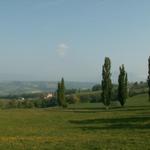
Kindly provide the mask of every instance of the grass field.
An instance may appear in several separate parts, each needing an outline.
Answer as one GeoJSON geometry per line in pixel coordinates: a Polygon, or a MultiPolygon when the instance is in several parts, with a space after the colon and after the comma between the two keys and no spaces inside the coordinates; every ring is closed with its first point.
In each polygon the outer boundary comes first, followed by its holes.
{"type": "Polygon", "coordinates": [[[118,107],[118,104],[114,104],[110,110],[106,111],[102,105],[98,103],[96,104],[82,104],[70,105],[68,109],[65,110],[56,108],[44,109],[14,109],[0,110],[0,150],[66,150],[142,150],[150,150],[150,104],[146,95],[138,95],[140,96],[133,97],[128,100],[126,107],[122,108],[118,107]]]}

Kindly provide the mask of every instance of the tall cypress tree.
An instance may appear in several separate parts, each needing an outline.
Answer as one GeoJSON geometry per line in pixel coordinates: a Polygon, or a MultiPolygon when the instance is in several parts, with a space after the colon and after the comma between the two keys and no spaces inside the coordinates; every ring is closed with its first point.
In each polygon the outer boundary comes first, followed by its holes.
{"type": "Polygon", "coordinates": [[[149,56],[148,63],[148,79],[147,80],[149,89],[148,93],[149,97],[149,102],[150,100],[150,58],[149,56]]]}
{"type": "Polygon", "coordinates": [[[125,97],[127,100],[128,96],[128,75],[126,71],[125,82],[125,97]]]}
{"type": "Polygon", "coordinates": [[[64,78],[62,78],[61,83],[61,97],[62,105],[63,107],[67,107],[65,96],[65,87],[64,78]]]}
{"type": "Polygon", "coordinates": [[[125,103],[127,98],[127,85],[128,81],[127,74],[125,70],[124,66],[123,64],[120,68],[120,73],[118,79],[118,99],[121,105],[124,106],[125,103]]]}
{"type": "Polygon", "coordinates": [[[110,58],[106,57],[105,60],[102,71],[102,100],[104,104],[106,107],[106,109],[109,107],[112,96],[112,87],[111,74],[110,69],[111,71],[111,63],[110,58]]]}
{"type": "Polygon", "coordinates": [[[65,85],[63,77],[61,81],[61,82],[58,83],[57,95],[57,99],[58,105],[63,107],[67,107],[65,96],[65,85]]]}
{"type": "Polygon", "coordinates": [[[57,102],[60,107],[62,105],[61,100],[61,94],[60,96],[61,92],[61,83],[59,81],[58,85],[57,94],[57,102]]]}

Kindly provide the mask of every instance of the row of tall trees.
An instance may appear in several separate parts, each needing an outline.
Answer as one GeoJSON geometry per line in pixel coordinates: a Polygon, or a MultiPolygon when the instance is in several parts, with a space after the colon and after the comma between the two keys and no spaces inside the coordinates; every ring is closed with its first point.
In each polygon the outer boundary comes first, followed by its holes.
{"type": "Polygon", "coordinates": [[[67,107],[65,96],[65,83],[63,78],[62,77],[61,82],[58,83],[57,95],[57,99],[58,105],[63,107],[67,107]]]}
{"type": "MultiPolygon", "coordinates": [[[[103,67],[102,68],[102,81],[101,85],[102,91],[101,97],[102,95],[102,100],[107,109],[108,109],[112,99],[112,91],[113,87],[111,79],[111,61],[109,57],[106,57],[104,63],[103,67]]],[[[118,78],[118,88],[117,92],[118,100],[122,106],[124,106],[128,95],[128,76],[126,71],[124,65],[121,65],[119,68],[119,73],[120,71],[118,78]]],[[[64,80],[62,77],[61,82],[58,83],[57,95],[57,99],[58,105],[63,107],[67,107],[65,96],[65,85],[64,80]]],[[[149,102],[150,100],[150,58],[149,56],[148,63],[148,76],[147,80],[149,89],[148,93],[149,95],[149,102]]]]}
{"type": "MultiPolygon", "coordinates": [[[[101,82],[102,86],[102,100],[107,109],[108,109],[112,98],[112,87],[113,89],[111,78],[111,62],[110,58],[106,57],[104,63],[103,67],[102,68],[102,84],[101,82]]],[[[126,73],[124,65],[123,65],[118,69],[120,69],[120,73],[118,79],[118,99],[121,105],[124,106],[125,103],[127,98],[127,89],[128,91],[127,86],[128,86],[127,84],[128,82],[127,73],[126,73]]]]}

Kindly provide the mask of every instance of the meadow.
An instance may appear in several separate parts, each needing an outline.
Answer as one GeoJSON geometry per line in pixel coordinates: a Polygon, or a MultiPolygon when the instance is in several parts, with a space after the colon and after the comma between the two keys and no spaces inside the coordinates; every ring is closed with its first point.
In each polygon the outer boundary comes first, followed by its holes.
{"type": "Polygon", "coordinates": [[[119,104],[113,103],[111,108],[106,111],[104,107],[101,103],[91,103],[75,104],[69,105],[68,109],[55,108],[37,109],[8,109],[0,110],[0,150],[64,150],[142,150],[150,150],[150,103],[147,96],[143,94],[129,98],[124,108],[121,108],[119,104]]]}

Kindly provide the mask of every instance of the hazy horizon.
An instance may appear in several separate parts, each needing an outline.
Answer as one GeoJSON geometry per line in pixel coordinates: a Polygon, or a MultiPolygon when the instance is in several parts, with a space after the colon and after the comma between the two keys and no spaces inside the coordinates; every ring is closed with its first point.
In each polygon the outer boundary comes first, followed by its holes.
{"type": "Polygon", "coordinates": [[[150,0],[128,0],[124,1],[116,0],[113,1],[109,0],[74,0],[24,0],[0,0],[0,17],[1,21],[0,28],[0,81],[16,80],[23,81],[57,81],[64,77],[66,81],[93,82],[100,82],[101,78],[102,65],[106,56],[111,58],[112,64],[112,80],[116,83],[120,64],[124,64],[129,76],[129,81],[146,81],[147,75],[147,68],[148,58],[150,54],[150,46],[149,42],[150,36],[150,0]]]}

